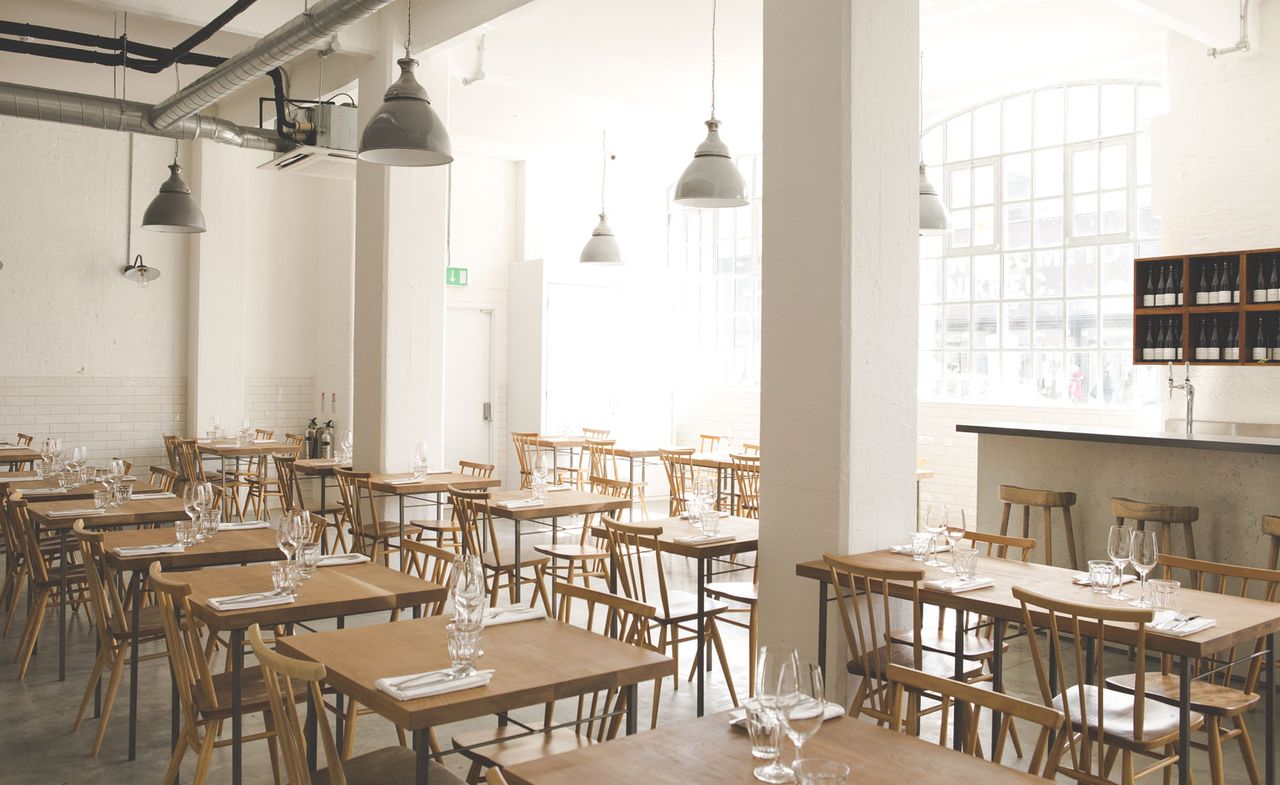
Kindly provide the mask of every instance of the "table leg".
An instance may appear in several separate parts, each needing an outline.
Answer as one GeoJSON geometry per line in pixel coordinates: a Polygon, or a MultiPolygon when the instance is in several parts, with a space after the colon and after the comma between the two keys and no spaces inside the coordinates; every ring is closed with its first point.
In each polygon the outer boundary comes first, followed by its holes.
{"type": "Polygon", "coordinates": [[[826,679],[827,629],[827,595],[826,584],[818,580],[819,596],[818,611],[817,664],[826,679]]]}
{"type": "Polygon", "coordinates": [[[515,603],[518,605],[521,601],[521,582],[520,578],[521,574],[521,521],[518,519],[513,519],[514,533],[514,573],[512,578],[515,603]]]}
{"type": "MultiPolygon", "coordinates": [[[[1178,768],[1178,779],[1179,785],[1190,785],[1191,743],[1190,712],[1190,702],[1191,680],[1189,662],[1187,655],[1183,655],[1178,658],[1178,664],[1180,684],[1179,695],[1179,727],[1178,750],[1179,761],[1178,768]]],[[[1144,663],[1139,662],[1136,667],[1144,667],[1144,663]]]]}
{"type": "Polygon", "coordinates": [[[413,744],[416,754],[415,777],[415,785],[428,785],[429,773],[429,747],[426,729],[413,730],[413,744]]]}
{"type": "Polygon", "coordinates": [[[317,707],[312,692],[308,688],[307,701],[307,707],[305,723],[305,729],[307,748],[307,763],[309,771],[313,773],[317,771],[317,734],[318,726],[317,707]]]}
{"type": "Polygon", "coordinates": [[[1267,652],[1264,659],[1267,673],[1265,707],[1266,712],[1265,723],[1265,781],[1267,785],[1276,785],[1275,769],[1276,765],[1276,738],[1278,732],[1276,726],[1276,669],[1277,665],[1276,636],[1273,632],[1267,636],[1267,652]]]}
{"type": "Polygon", "coordinates": [[[224,491],[222,498],[223,512],[223,521],[230,521],[230,503],[229,494],[225,491],[230,491],[234,492],[230,486],[228,486],[226,456],[220,454],[220,473],[221,481],[224,491]]]}
{"type": "Polygon", "coordinates": [[[66,619],[68,556],[66,548],[66,529],[59,529],[59,555],[60,559],[59,578],[59,610],[58,633],[59,665],[59,681],[66,681],[66,619]]]}
{"type": "MultiPolygon", "coordinates": [[[[964,614],[959,611],[955,611],[954,638],[954,653],[953,678],[958,682],[962,683],[964,679],[964,658],[965,624],[964,614]]],[[[964,721],[965,717],[961,701],[953,701],[953,749],[961,751],[965,735],[964,721]]],[[[938,611],[945,614],[945,608],[938,611]]]]}
{"type": "Polygon", "coordinates": [[[129,728],[128,737],[128,760],[136,760],[138,693],[139,640],[142,575],[141,570],[134,570],[132,578],[132,585],[129,595],[132,599],[130,638],[130,658],[129,728]]]}
{"type": "Polygon", "coordinates": [[[232,770],[231,775],[233,785],[242,785],[242,684],[244,660],[243,649],[244,629],[237,629],[230,632],[230,655],[232,659],[232,718],[232,770]]]}
{"type": "MultiPolygon", "coordinates": [[[[705,582],[706,560],[700,556],[696,561],[697,579],[697,647],[696,651],[697,683],[696,715],[700,717],[704,715],[704,696],[705,678],[704,665],[706,657],[705,646],[705,582]]],[[[676,674],[677,680],[680,674],[676,674]]]]}
{"type": "MultiPolygon", "coordinates": [[[[345,733],[345,695],[340,691],[335,692],[335,705],[336,709],[335,726],[335,736],[336,746],[339,751],[343,748],[345,733]]],[[[340,630],[345,628],[345,616],[338,616],[336,620],[336,629],[340,630]]]]}
{"type": "MultiPolygon", "coordinates": [[[[322,472],[318,477],[320,489],[319,499],[320,518],[327,518],[326,507],[326,477],[322,472]]],[[[326,543],[326,538],[321,535],[321,543],[322,553],[327,552],[326,543]]],[[[335,547],[337,535],[335,532],[335,547]]]]}
{"type": "MultiPolygon", "coordinates": [[[[399,539],[402,544],[405,536],[405,495],[398,493],[397,496],[398,499],[399,513],[398,521],[399,525],[399,539]]],[[[400,556],[400,568],[402,572],[408,572],[408,561],[403,558],[403,553],[400,556]]]]}
{"type": "MultiPolygon", "coordinates": [[[[992,688],[995,693],[1003,693],[1003,676],[1002,672],[1004,625],[1003,620],[994,620],[993,641],[994,646],[991,660],[992,680],[992,688]]],[[[991,754],[994,755],[997,748],[997,743],[999,736],[999,728],[1001,721],[1001,715],[997,712],[993,712],[991,721],[992,723],[990,743],[991,754]]]]}
{"type": "Polygon", "coordinates": [[[634,735],[637,731],[637,717],[638,685],[633,683],[625,686],[626,696],[626,700],[625,731],[627,735],[634,735]]]}

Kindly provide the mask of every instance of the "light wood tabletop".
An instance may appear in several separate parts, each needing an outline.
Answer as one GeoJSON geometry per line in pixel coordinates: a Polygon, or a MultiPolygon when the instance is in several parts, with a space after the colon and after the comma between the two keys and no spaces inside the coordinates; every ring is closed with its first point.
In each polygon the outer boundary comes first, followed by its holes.
{"type": "Polygon", "coordinates": [[[333,476],[335,469],[352,470],[350,461],[344,462],[337,459],[315,458],[298,458],[294,464],[297,473],[313,476],[333,476]]]}
{"type": "Polygon", "coordinates": [[[4,490],[8,483],[22,480],[39,479],[36,471],[24,470],[22,471],[0,471],[0,491],[4,490]]]}
{"type": "Polygon", "coordinates": [[[290,445],[286,443],[277,441],[255,441],[241,446],[235,439],[207,441],[198,439],[196,447],[200,453],[221,457],[245,457],[278,453],[294,453],[302,448],[298,445],[290,445]]]}
{"type": "MultiPolygon", "coordinates": [[[[503,771],[511,785],[579,785],[583,783],[609,783],[615,785],[739,785],[755,782],[751,771],[763,762],[753,759],[748,734],[729,725],[727,712],[672,725],[508,767],[503,771]]],[[[846,716],[828,721],[805,745],[805,756],[839,761],[849,765],[852,772],[849,782],[861,785],[954,785],[967,782],[988,785],[1044,785],[1045,780],[1015,769],[998,765],[846,716]]],[[[784,755],[792,752],[788,743],[784,755]]]]}
{"type": "Polygon", "coordinates": [[[437,601],[445,597],[446,588],[377,563],[360,564],[317,568],[311,578],[301,583],[294,601],[288,604],[220,611],[209,604],[209,598],[272,590],[271,566],[267,564],[205,568],[182,574],[181,579],[191,584],[191,611],[215,631],[243,630],[255,622],[267,626],[404,608],[437,601]]]}
{"type": "Polygon", "coordinates": [[[39,451],[30,447],[20,446],[0,446],[0,463],[24,463],[39,460],[43,457],[39,451]]]}
{"type": "MultiPolygon", "coordinates": [[[[702,534],[701,529],[689,521],[679,517],[645,521],[632,521],[629,525],[640,528],[662,528],[662,533],[658,539],[660,549],[665,553],[696,558],[718,557],[738,553],[758,551],[759,539],[759,520],[731,516],[720,519],[719,536],[732,536],[732,540],[707,542],[685,541],[690,537],[702,534]]],[[[592,535],[605,539],[608,532],[598,523],[592,527],[592,535]]]]}
{"type": "Polygon", "coordinates": [[[445,493],[450,486],[465,490],[478,490],[497,487],[501,484],[501,479],[471,475],[452,472],[428,473],[423,480],[407,483],[402,481],[413,477],[412,472],[370,474],[370,486],[372,490],[393,495],[408,495],[438,493],[445,493]]]}
{"type": "Polygon", "coordinates": [[[159,528],[105,532],[103,541],[106,561],[118,569],[129,571],[145,570],[153,561],[159,561],[163,569],[191,569],[211,566],[270,561],[283,558],[273,529],[259,529],[217,532],[213,537],[188,547],[182,553],[166,553],[139,555],[122,555],[115,552],[114,548],[171,544],[175,542],[174,528],[159,528]]]}
{"type": "Polygon", "coordinates": [[[445,627],[450,621],[442,616],[277,638],[276,648],[280,653],[325,663],[328,684],[404,728],[418,730],[446,723],[549,702],[599,690],[636,684],[674,674],[674,662],[666,656],[550,619],[540,619],[489,627],[483,632],[483,655],[476,666],[495,670],[491,681],[483,687],[401,701],[377,689],[375,680],[450,666],[445,627]]]}
{"type": "Polygon", "coordinates": [[[501,490],[492,492],[488,506],[492,515],[511,520],[531,520],[624,510],[631,506],[631,500],[625,497],[614,497],[571,489],[548,492],[545,503],[535,506],[521,506],[513,509],[504,506],[503,502],[532,498],[532,492],[527,490],[501,490]]]}
{"type": "MultiPolygon", "coordinates": [[[[29,502],[65,499],[92,499],[95,490],[102,490],[106,487],[102,483],[94,482],[63,490],[58,490],[58,481],[53,479],[32,479],[7,483],[7,492],[20,491],[29,502]]],[[[144,479],[135,479],[133,483],[133,492],[138,493],[152,493],[164,490],[144,479]]],[[[0,491],[5,491],[3,487],[4,483],[0,483],[0,491]]]]}
{"type": "Polygon", "coordinates": [[[76,499],[33,503],[28,508],[32,521],[43,528],[51,530],[69,530],[78,517],[82,517],[87,528],[97,528],[115,526],[127,526],[151,523],[166,523],[187,517],[181,498],[132,500],[118,507],[109,508],[105,513],[79,516],[50,517],[50,513],[66,510],[77,510],[91,508],[92,504],[83,499],[76,499]]]}
{"type": "Polygon", "coordinates": [[[614,446],[616,447],[605,448],[603,452],[625,459],[639,459],[660,457],[661,451],[657,448],[644,448],[629,446],[614,446]]]}

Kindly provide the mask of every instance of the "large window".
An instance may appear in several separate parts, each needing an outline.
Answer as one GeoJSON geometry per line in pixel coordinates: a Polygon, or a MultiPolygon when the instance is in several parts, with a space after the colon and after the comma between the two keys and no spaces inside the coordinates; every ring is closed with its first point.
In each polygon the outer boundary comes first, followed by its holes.
{"type": "Polygon", "coordinates": [[[680,318],[695,329],[698,343],[687,347],[698,351],[684,354],[699,360],[686,370],[713,387],[754,389],[759,387],[761,327],[761,156],[753,154],[735,159],[746,181],[748,204],[739,208],[689,209],[675,204],[668,193],[668,268],[681,295],[680,318]]]}
{"type": "Polygon", "coordinates": [[[1150,154],[1144,121],[1161,110],[1162,92],[1157,86],[1129,83],[1067,84],[1011,96],[963,112],[928,129],[921,140],[930,179],[951,211],[952,227],[948,235],[921,238],[919,391],[922,398],[1025,404],[1130,405],[1142,402],[1141,370],[1131,366],[1132,259],[1159,252],[1159,223],[1151,211],[1150,154]]]}

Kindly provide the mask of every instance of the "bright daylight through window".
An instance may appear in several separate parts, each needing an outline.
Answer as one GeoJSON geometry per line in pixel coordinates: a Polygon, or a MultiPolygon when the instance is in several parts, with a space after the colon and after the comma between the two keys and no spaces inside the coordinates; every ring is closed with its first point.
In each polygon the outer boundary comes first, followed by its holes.
{"type": "Polygon", "coordinates": [[[949,235],[921,238],[919,393],[923,399],[1029,404],[1127,406],[1145,403],[1141,379],[1148,370],[1131,366],[1132,258],[1159,254],[1160,223],[1152,214],[1148,119],[1161,111],[1162,89],[1153,85],[1109,82],[1057,86],[1014,95],[967,110],[927,129],[921,141],[929,176],[952,213],[949,235]]]}

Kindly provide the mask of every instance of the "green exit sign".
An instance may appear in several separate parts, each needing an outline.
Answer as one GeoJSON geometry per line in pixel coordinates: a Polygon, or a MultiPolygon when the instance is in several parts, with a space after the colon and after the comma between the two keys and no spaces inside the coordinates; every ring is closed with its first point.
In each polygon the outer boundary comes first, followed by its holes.
{"type": "Polygon", "coordinates": [[[465,287],[468,283],[468,268],[458,267],[447,267],[446,272],[446,285],[453,286],[465,287]]]}

